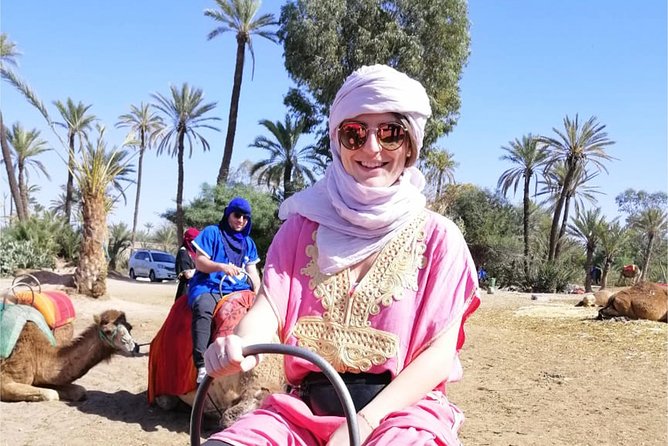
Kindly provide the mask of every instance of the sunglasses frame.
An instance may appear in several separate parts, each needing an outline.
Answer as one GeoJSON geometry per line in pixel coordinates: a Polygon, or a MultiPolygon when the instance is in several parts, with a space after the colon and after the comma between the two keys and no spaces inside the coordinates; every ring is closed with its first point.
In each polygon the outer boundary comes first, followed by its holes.
{"type": "Polygon", "coordinates": [[[245,221],[249,221],[250,217],[250,215],[240,212],[236,211],[232,211],[231,214],[235,219],[239,220],[243,218],[245,221]]]}
{"type": "Polygon", "coordinates": [[[379,146],[384,150],[390,151],[392,152],[398,150],[405,145],[406,141],[410,138],[407,126],[400,120],[396,121],[381,122],[374,128],[361,121],[351,120],[346,120],[337,126],[337,136],[339,143],[339,145],[347,150],[354,151],[360,150],[366,143],[372,130],[376,130],[374,133],[379,146]],[[349,148],[342,142],[341,131],[343,126],[350,123],[359,124],[366,130],[366,136],[362,144],[356,148],[349,148]],[[380,127],[385,125],[398,125],[404,132],[404,138],[400,145],[393,149],[387,148],[378,136],[378,134],[380,127]]]}

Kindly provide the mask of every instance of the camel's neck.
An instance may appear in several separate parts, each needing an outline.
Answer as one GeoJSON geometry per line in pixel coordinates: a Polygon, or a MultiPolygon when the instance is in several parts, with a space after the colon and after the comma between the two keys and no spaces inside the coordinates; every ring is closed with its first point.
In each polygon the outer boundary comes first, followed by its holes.
{"type": "Polygon", "coordinates": [[[90,369],[104,360],[108,360],[115,351],[109,341],[100,336],[99,328],[95,325],[87,328],[79,337],[69,344],[57,350],[57,359],[59,367],[55,370],[56,374],[50,384],[59,385],[68,384],[85,375],[90,369]]]}

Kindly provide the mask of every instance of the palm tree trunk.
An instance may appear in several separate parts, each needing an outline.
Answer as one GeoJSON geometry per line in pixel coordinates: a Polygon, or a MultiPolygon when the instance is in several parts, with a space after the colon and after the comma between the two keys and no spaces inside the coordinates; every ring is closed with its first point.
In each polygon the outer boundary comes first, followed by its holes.
{"type": "Polygon", "coordinates": [[[23,162],[19,160],[17,164],[18,174],[18,179],[19,193],[21,198],[21,202],[26,219],[29,217],[28,202],[28,195],[26,182],[25,175],[25,167],[23,162]]]}
{"type": "Polygon", "coordinates": [[[284,200],[294,194],[294,189],[291,178],[292,176],[291,174],[293,169],[293,165],[290,161],[286,161],[284,170],[283,174],[284,200]]]}
{"type": "Polygon", "coordinates": [[[131,238],[131,249],[134,249],[134,245],[136,236],[136,232],[138,220],[139,207],[139,203],[141,190],[142,170],[144,153],[144,141],[143,143],[144,136],[142,132],[142,141],[140,146],[140,150],[138,163],[137,178],[137,187],[134,212],[133,223],[131,238]]]}
{"type": "Polygon", "coordinates": [[[176,207],[177,246],[181,246],[184,229],[184,216],[182,204],[183,198],[184,172],[184,141],[185,133],[180,129],[178,137],[178,156],[177,154],[178,166],[177,188],[176,207]]]}
{"type": "Polygon", "coordinates": [[[21,201],[20,192],[13,168],[9,146],[7,140],[6,130],[3,121],[2,114],[0,111],[0,143],[2,151],[3,159],[6,169],[11,194],[13,201],[16,205],[17,214],[19,221],[23,221],[27,218],[21,201]]]}
{"type": "Polygon", "coordinates": [[[653,234],[650,234],[648,238],[647,249],[646,247],[645,258],[643,263],[643,267],[640,273],[639,281],[642,282],[644,281],[649,268],[652,248],[653,248],[654,240],[655,238],[653,234]]]}
{"type": "Polygon", "coordinates": [[[94,194],[82,191],[83,230],[79,264],[75,273],[75,281],[77,285],[78,292],[96,298],[103,296],[106,292],[107,264],[104,251],[104,245],[107,238],[107,224],[106,197],[104,191],[94,194]]]}
{"type": "Polygon", "coordinates": [[[591,271],[593,264],[593,257],[595,249],[595,246],[589,246],[588,244],[587,248],[585,266],[585,292],[592,292],[592,282],[591,271]]]}
{"type": "Polygon", "coordinates": [[[74,152],[75,148],[74,146],[75,142],[75,134],[70,132],[69,136],[68,171],[67,183],[66,187],[65,208],[65,217],[68,224],[70,223],[72,204],[74,191],[74,187],[73,183],[74,181],[73,174],[75,166],[74,152]]]}
{"type": "Polygon", "coordinates": [[[612,264],[612,260],[607,258],[606,259],[604,263],[604,266],[601,277],[601,283],[600,290],[602,290],[606,288],[607,284],[607,278],[612,264]]]}
{"type": "Polygon", "coordinates": [[[523,209],[523,220],[524,256],[523,261],[525,280],[528,280],[529,276],[529,224],[530,202],[530,183],[532,174],[530,173],[524,177],[524,186],[523,209]]]}
{"type": "Polygon", "coordinates": [[[217,184],[223,184],[227,182],[233,150],[237,121],[238,109],[243,73],[245,53],[246,38],[237,34],[237,49],[233,88],[230,104],[230,110],[228,120],[228,126],[222,162],[219,171],[217,179],[217,184]]]}
{"type": "Polygon", "coordinates": [[[576,166],[574,162],[568,162],[569,169],[565,177],[560,195],[555,207],[550,233],[549,249],[548,254],[548,261],[556,260],[556,253],[557,249],[559,225],[562,210],[570,189],[572,180],[575,172],[576,166]]]}
{"type": "Polygon", "coordinates": [[[562,220],[556,247],[554,260],[558,259],[561,251],[562,245],[566,231],[567,224],[569,216],[570,204],[573,195],[569,194],[566,199],[564,206],[564,212],[562,220]]]}

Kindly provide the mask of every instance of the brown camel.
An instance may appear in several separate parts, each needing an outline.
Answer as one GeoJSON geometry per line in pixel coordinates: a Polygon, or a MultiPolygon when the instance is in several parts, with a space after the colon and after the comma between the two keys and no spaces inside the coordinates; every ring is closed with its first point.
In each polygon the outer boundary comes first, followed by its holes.
{"type": "Polygon", "coordinates": [[[26,323],[10,356],[0,361],[0,401],[40,401],[65,400],[76,401],[85,397],[85,388],[71,383],[87,373],[92,367],[105,360],[109,360],[114,353],[118,353],[130,356],[135,348],[135,343],[130,334],[132,327],[127,321],[124,313],[116,310],[108,310],[94,317],[95,323],[83,331],[79,337],[64,345],[54,347],[36,325],[31,322],[26,323]]]}
{"type": "Polygon", "coordinates": [[[608,319],[616,317],[625,317],[629,319],[644,319],[654,321],[659,321],[668,322],[668,293],[666,288],[653,283],[641,282],[612,296],[605,307],[599,310],[598,319],[608,319]]]}
{"type": "MultiPolygon", "coordinates": [[[[215,405],[205,401],[204,411],[213,415],[219,410],[223,412],[220,422],[223,427],[229,427],[238,417],[259,407],[266,396],[275,393],[285,391],[285,383],[283,361],[282,355],[263,355],[263,359],[258,366],[248,372],[225,376],[215,379],[209,389],[208,395],[215,405]]],[[[176,402],[173,398],[163,395],[155,399],[157,404],[164,409],[174,408],[176,402]]],[[[189,405],[193,406],[196,390],[177,397],[189,405]]]]}

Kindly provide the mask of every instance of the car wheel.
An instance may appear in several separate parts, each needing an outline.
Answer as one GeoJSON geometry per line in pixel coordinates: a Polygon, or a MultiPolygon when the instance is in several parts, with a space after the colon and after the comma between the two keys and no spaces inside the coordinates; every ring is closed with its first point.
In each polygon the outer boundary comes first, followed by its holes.
{"type": "Polygon", "coordinates": [[[149,273],[149,278],[151,282],[156,282],[156,278],[155,274],[153,270],[152,269],[149,273]]]}
{"type": "Polygon", "coordinates": [[[134,269],[130,269],[129,272],[129,277],[134,280],[136,279],[136,275],[134,271],[134,269]]]}

